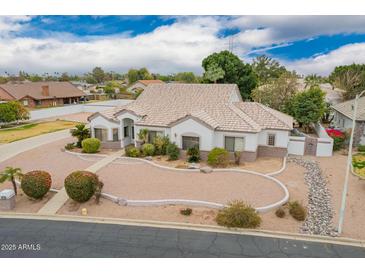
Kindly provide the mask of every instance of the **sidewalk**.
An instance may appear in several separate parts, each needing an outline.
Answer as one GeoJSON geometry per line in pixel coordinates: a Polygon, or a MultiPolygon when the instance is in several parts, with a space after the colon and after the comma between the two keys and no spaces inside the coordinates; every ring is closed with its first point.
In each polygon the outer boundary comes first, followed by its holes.
{"type": "MultiPolygon", "coordinates": [[[[38,214],[43,215],[51,215],[56,214],[59,209],[66,203],[69,198],[64,187],[53,197],[53,198],[38,211],[38,214]]],[[[84,170],[89,171],[95,173],[99,170],[107,165],[112,162],[123,153],[123,150],[120,150],[106,157],[95,163],[86,169],[84,170]]]]}
{"type": "Polygon", "coordinates": [[[57,131],[58,132],[49,133],[41,135],[10,143],[6,144],[0,145],[0,162],[4,161],[17,155],[18,154],[49,143],[66,138],[70,136],[70,128],[65,130],[57,131]]]}

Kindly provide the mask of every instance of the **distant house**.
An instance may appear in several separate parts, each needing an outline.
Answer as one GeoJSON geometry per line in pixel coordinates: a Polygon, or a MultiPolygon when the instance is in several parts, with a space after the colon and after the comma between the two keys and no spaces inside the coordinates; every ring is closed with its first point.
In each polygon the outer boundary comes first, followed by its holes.
{"type": "MultiPolygon", "coordinates": [[[[343,101],[343,96],[345,92],[344,90],[334,87],[329,83],[320,83],[319,86],[321,90],[325,93],[325,101],[331,105],[335,105],[343,101]]],[[[298,79],[298,88],[301,92],[302,91],[309,89],[309,86],[306,86],[305,83],[304,79],[298,79]]]]}
{"type": "Polygon", "coordinates": [[[128,92],[135,93],[138,91],[143,91],[148,85],[153,84],[164,84],[164,82],[160,80],[140,80],[136,82],[127,89],[128,92]]]}
{"type": "Polygon", "coordinates": [[[67,104],[71,104],[78,103],[81,98],[85,96],[84,92],[68,82],[31,82],[27,83],[6,84],[0,85],[0,100],[9,101],[15,100],[21,102],[24,106],[32,108],[34,107],[41,106],[47,107],[48,106],[61,106],[67,104]]]}
{"type": "Polygon", "coordinates": [[[176,143],[183,152],[192,147],[198,146],[203,156],[215,147],[222,147],[229,151],[233,157],[234,151],[241,151],[241,158],[246,161],[253,161],[259,156],[269,156],[284,157],[288,152],[289,137],[293,122],[292,117],[258,103],[252,102],[243,102],[238,87],[234,84],[150,84],[137,99],[129,104],[93,114],[89,118],[92,136],[101,140],[104,147],[125,147],[136,142],[138,133],[142,129],[148,129],[150,142],[157,136],[168,136],[171,142],[176,143]]]}
{"type": "MultiPolygon", "coordinates": [[[[332,107],[334,114],[334,118],[332,122],[335,127],[345,130],[351,129],[352,127],[353,110],[354,104],[354,100],[350,100],[333,106],[332,107]]],[[[365,97],[361,97],[358,102],[358,109],[356,119],[356,125],[354,135],[354,145],[360,144],[365,145],[365,97]]]]}

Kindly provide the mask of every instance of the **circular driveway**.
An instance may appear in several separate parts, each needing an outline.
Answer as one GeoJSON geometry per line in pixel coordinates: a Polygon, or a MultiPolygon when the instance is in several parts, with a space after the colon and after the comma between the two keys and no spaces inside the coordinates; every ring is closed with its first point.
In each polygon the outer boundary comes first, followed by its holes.
{"type": "Polygon", "coordinates": [[[205,174],[198,172],[187,172],[162,169],[143,162],[119,159],[114,162],[101,169],[97,173],[104,184],[103,192],[127,199],[136,200],[177,199],[199,200],[204,201],[225,204],[230,201],[239,199],[244,201],[254,207],[260,207],[275,203],[282,199],[285,194],[282,188],[277,184],[271,180],[259,175],[237,172],[223,172],[215,171],[209,174],[205,174]]]}

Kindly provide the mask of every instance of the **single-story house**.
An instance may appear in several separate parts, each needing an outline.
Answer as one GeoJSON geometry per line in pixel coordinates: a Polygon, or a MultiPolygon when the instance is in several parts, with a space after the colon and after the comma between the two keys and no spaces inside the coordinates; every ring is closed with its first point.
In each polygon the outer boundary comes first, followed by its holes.
{"type": "Polygon", "coordinates": [[[10,101],[15,100],[21,102],[24,106],[32,108],[39,106],[61,106],[59,105],[78,103],[81,98],[85,96],[85,93],[70,83],[68,82],[29,82],[25,83],[9,83],[0,85],[0,100],[10,101]]]}
{"type": "Polygon", "coordinates": [[[136,142],[138,131],[145,128],[149,130],[149,138],[151,142],[156,135],[169,136],[171,142],[176,143],[178,147],[184,151],[193,146],[198,146],[201,152],[202,157],[206,157],[207,153],[215,147],[221,147],[227,149],[233,155],[233,151],[241,151],[241,158],[246,161],[253,161],[259,156],[275,156],[282,157],[286,155],[288,151],[289,136],[293,123],[292,117],[258,103],[252,102],[243,102],[238,87],[234,84],[155,84],[148,86],[136,100],[126,105],[93,114],[89,118],[92,136],[100,139],[105,147],[125,147],[136,142]]]}
{"type": "MultiPolygon", "coordinates": [[[[335,105],[331,107],[334,114],[334,118],[332,122],[336,128],[341,128],[339,129],[347,130],[352,129],[352,123],[354,107],[354,100],[351,100],[335,105]]],[[[354,135],[354,145],[356,146],[360,144],[365,145],[365,97],[361,97],[358,101],[358,106],[356,118],[356,123],[354,135]]]]}
{"type": "Polygon", "coordinates": [[[164,82],[160,80],[139,80],[136,82],[128,88],[127,89],[128,92],[135,93],[139,91],[143,91],[148,85],[153,84],[164,84],[164,82]]]}

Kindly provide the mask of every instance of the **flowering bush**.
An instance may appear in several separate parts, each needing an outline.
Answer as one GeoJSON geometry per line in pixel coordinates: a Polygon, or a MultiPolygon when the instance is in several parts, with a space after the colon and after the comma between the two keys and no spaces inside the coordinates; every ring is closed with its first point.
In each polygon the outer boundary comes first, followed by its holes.
{"type": "Polygon", "coordinates": [[[39,199],[43,198],[50,189],[52,181],[51,176],[48,172],[39,170],[35,170],[27,173],[22,177],[21,183],[21,187],[24,193],[28,196],[35,199],[39,199]]]}
{"type": "Polygon", "coordinates": [[[327,134],[334,140],[333,146],[333,150],[336,151],[342,148],[344,144],[346,137],[346,136],[342,131],[334,129],[326,129],[327,134]]]}

